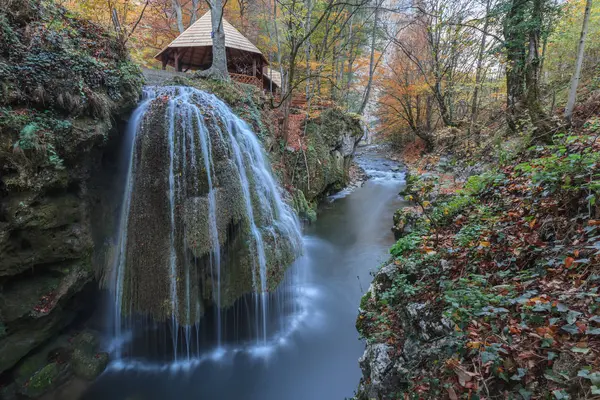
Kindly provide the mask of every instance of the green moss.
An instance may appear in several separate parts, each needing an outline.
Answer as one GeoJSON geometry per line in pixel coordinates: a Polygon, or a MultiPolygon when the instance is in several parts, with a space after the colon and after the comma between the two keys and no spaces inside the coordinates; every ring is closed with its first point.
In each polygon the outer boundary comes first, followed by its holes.
{"type": "Polygon", "coordinates": [[[49,363],[33,375],[21,391],[29,397],[38,397],[45,393],[54,387],[60,374],[58,364],[54,363],[49,363]]]}
{"type": "Polygon", "coordinates": [[[360,304],[360,308],[363,309],[365,309],[369,300],[370,300],[372,295],[371,292],[372,291],[367,291],[361,298],[360,304]]]}
{"type": "Polygon", "coordinates": [[[309,204],[301,190],[295,190],[292,195],[293,207],[300,217],[304,219],[310,223],[314,223],[317,220],[316,205],[309,204]]]}
{"type": "Polygon", "coordinates": [[[341,110],[333,108],[325,111],[319,116],[306,122],[305,129],[306,150],[304,152],[298,151],[288,151],[285,157],[286,168],[294,178],[292,184],[304,192],[306,199],[311,202],[325,195],[342,189],[348,184],[348,172],[354,145],[362,135],[362,130],[357,119],[341,110]]]}
{"type": "Polygon", "coordinates": [[[72,366],[74,374],[82,379],[91,380],[96,378],[105,370],[108,363],[108,354],[104,352],[98,353],[89,353],[79,349],[75,349],[72,356],[72,366]]]}

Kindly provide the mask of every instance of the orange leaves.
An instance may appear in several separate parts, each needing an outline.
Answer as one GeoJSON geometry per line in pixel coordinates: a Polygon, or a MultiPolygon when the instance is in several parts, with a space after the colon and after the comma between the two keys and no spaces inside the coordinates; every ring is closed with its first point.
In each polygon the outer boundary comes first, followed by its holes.
{"type": "Polygon", "coordinates": [[[534,297],[528,300],[526,304],[530,306],[533,306],[537,304],[537,303],[541,303],[544,304],[549,302],[548,296],[546,295],[542,295],[538,297],[534,297]]]}
{"type": "Polygon", "coordinates": [[[520,327],[516,325],[513,325],[509,327],[509,332],[512,334],[520,334],[522,330],[521,329],[520,327]]]}
{"type": "Polygon", "coordinates": [[[570,268],[574,262],[576,260],[572,257],[567,257],[565,260],[565,266],[566,268],[570,268]]]}

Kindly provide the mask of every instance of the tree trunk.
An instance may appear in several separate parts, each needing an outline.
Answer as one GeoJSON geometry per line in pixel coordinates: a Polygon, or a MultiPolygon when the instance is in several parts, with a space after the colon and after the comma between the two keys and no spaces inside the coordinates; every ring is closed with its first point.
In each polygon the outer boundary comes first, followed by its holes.
{"type": "Polygon", "coordinates": [[[289,131],[289,118],[291,105],[292,101],[293,91],[293,84],[295,77],[295,69],[297,53],[299,49],[294,43],[290,55],[290,61],[287,84],[286,93],[286,98],[284,102],[284,106],[283,135],[284,142],[287,146],[289,131]]]}
{"type": "Polygon", "coordinates": [[[364,112],[368,103],[372,86],[372,84],[375,66],[375,54],[377,33],[379,21],[379,8],[382,0],[376,0],[376,5],[374,13],[374,20],[372,32],[371,43],[370,57],[369,68],[369,74],[368,81],[364,96],[360,107],[358,113],[362,115],[364,112]]]}
{"type": "Polygon", "coordinates": [[[471,135],[477,121],[478,113],[478,98],[480,87],[482,83],[483,73],[483,63],[487,36],[487,32],[489,25],[489,17],[491,4],[491,0],[486,0],[486,13],[478,55],[476,71],[475,85],[472,98],[471,111],[471,118],[469,132],[471,135]]]}
{"type": "Polygon", "coordinates": [[[577,90],[580,78],[584,54],[584,49],[591,9],[592,4],[592,0],[586,0],[586,3],[582,28],[578,48],[574,74],[573,74],[570,87],[568,101],[566,106],[564,115],[568,123],[571,124],[572,115],[576,99],[577,90]]]}
{"type": "Polygon", "coordinates": [[[507,93],[507,121],[509,126],[512,131],[518,131],[520,125],[519,121],[523,118],[523,107],[522,103],[524,94],[525,84],[525,65],[526,53],[523,43],[527,42],[523,26],[525,22],[524,19],[527,12],[528,0],[513,0],[510,7],[508,14],[504,22],[504,32],[507,62],[506,69],[507,93]]]}
{"type": "Polygon", "coordinates": [[[171,0],[172,8],[175,14],[176,18],[177,26],[180,33],[184,33],[185,29],[183,22],[183,14],[182,7],[179,1],[180,0],[171,0]]]}
{"type": "Polygon", "coordinates": [[[533,135],[535,141],[540,141],[546,143],[551,142],[552,129],[548,120],[548,116],[542,108],[540,92],[541,61],[539,55],[541,31],[543,18],[542,0],[533,0],[532,20],[531,27],[529,31],[529,45],[526,68],[526,105],[532,122],[536,130],[533,135]]]}
{"type": "Polygon", "coordinates": [[[427,96],[426,101],[426,128],[427,132],[431,132],[433,128],[432,120],[433,118],[433,109],[431,96],[427,96]]]}
{"type": "Polygon", "coordinates": [[[192,11],[190,23],[190,26],[197,21],[198,17],[198,11],[200,0],[192,0],[192,11]]]}
{"type": "Polygon", "coordinates": [[[284,75],[284,71],[282,61],[282,55],[280,39],[278,31],[277,16],[277,0],[273,1],[273,16],[274,30],[276,42],[277,52],[277,60],[279,65],[281,80],[281,85],[280,90],[282,96],[285,95],[286,85],[286,76],[284,75]]]}
{"type": "MultiPolygon", "coordinates": [[[[310,40],[306,40],[305,45],[306,69],[306,89],[305,94],[307,101],[310,101],[311,88],[310,77],[311,71],[310,60],[311,48],[311,44],[310,40]]],[[[310,30],[312,11],[312,0],[306,0],[307,13],[306,20],[306,30],[308,31],[310,30]]],[[[310,109],[310,103],[308,107],[310,109]]]]}
{"type": "Polygon", "coordinates": [[[224,4],[222,0],[206,0],[211,10],[212,40],[213,44],[212,49],[212,65],[208,70],[196,72],[196,76],[221,80],[229,80],[229,75],[227,65],[227,59],[225,41],[225,36],[223,24],[223,12],[224,4]]]}
{"type": "Polygon", "coordinates": [[[454,126],[454,123],[443,92],[442,87],[441,81],[436,77],[436,81],[433,90],[435,99],[436,99],[442,120],[445,126],[454,126]]]}

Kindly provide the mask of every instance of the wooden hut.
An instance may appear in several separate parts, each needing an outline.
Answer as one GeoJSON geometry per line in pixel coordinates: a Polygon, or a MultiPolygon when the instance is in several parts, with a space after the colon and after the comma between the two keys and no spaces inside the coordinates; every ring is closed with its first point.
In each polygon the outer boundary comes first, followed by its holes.
{"type": "MultiPolygon", "coordinates": [[[[223,18],[222,22],[224,30],[228,70],[231,78],[242,83],[253,84],[260,88],[268,89],[272,88],[277,89],[281,86],[281,75],[275,71],[266,74],[268,62],[260,50],[227,21],[223,18]]],[[[163,70],[170,64],[177,72],[192,70],[206,70],[212,65],[212,27],[210,10],[199,19],[154,57],[162,62],[163,70]]]]}

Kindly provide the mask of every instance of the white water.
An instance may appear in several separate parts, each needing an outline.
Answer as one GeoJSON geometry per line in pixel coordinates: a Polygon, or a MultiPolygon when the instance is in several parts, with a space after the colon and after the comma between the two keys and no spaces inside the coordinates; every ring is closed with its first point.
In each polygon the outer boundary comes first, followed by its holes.
{"type": "MultiPolygon", "coordinates": [[[[191,320],[192,299],[198,299],[194,305],[196,317],[201,311],[200,296],[194,296],[193,288],[200,285],[192,280],[198,277],[193,272],[194,265],[178,259],[176,236],[176,213],[187,193],[189,181],[196,190],[204,173],[208,186],[208,225],[211,247],[210,260],[216,320],[215,333],[217,340],[215,354],[219,354],[224,336],[221,303],[221,243],[218,231],[216,189],[213,185],[215,173],[213,162],[213,139],[227,143],[237,170],[237,178],[241,186],[246,217],[252,240],[254,300],[261,305],[254,314],[256,330],[254,343],[266,345],[270,336],[276,337],[290,327],[289,321],[279,320],[280,332],[272,332],[268,330],[270,296],[268,292],[267,259],[264,243],[267,235],[276,239],[276,230],[289,243],[295,253],[300,254],[302,250],[301,229],[296,215],[281,197],[281,189],[274,178],[267,158],[258,139],[248,124],[236,116],[229,107],[213,95],[188,87],[162,87],[145,90],[143,101],[133,114],[127,130],[126,141],[130,143],[129,164],[119,225],[117,254],[111,284],[115,351],[114,358],[124,363],[123,345],[136,335],[135,330],[148,328],[151,324],[141,327],[132,321],[132,304],[123,304],[124,298],[130,212],[132,195],[135,191],[136,170],[135,165],[136,147],[140,145],[136,135],[147,122],[145,117],[154,100],[161,101],[168,99],[165,118],[168,152],[168,198],[170,223],[168,227],[170,244],[168,265],[153,268],[169,270],[170,307],[173,311],[170,320],[173,360],[183,357],[183,362],[189,362],[201,357],[198,349],[202,346],[199,330],[201,322],[191,320]],[[178,276],[177,264],[185,266],[183,276],[178,276]],[[184,302],[187,315],[178,315],[184,302]],[[196,144],[200,147],[201,155],[195,154],[196,144]],[[182,291],[185,295],[182,304],[179,297],[182,291]],[[199,168],[199,156],[204,164],[199,168]]],[[[283,302],[287,300],[286,290],[279,290],[275,296],[283,302]]]]}

